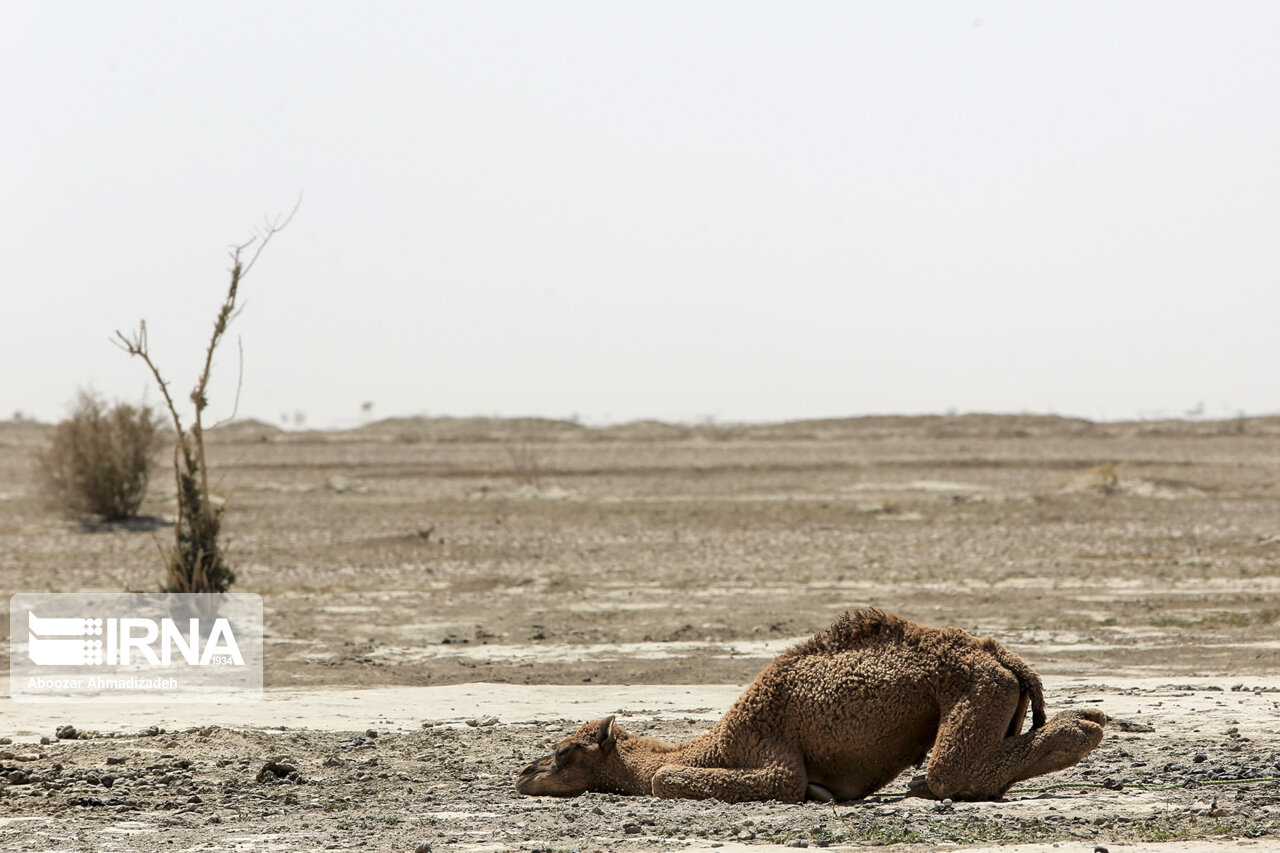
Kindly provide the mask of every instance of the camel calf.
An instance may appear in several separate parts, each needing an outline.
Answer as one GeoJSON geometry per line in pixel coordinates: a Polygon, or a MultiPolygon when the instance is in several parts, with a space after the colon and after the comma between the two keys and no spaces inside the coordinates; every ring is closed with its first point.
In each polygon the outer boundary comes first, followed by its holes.
{"type": "Polygon", "coordinates": [[[1046,722],[1041,681],[1027,664],[991,638],[976,638],[960,630],[925,627],[880,610],[861,609],[780,655],[761,673],[710,732],[678,745],[630,735],[610,717],[584,724],[549,754],[523,768],[516,782],[517,792],[528,795],[576,796],[588,791],[734,802],[765,800],[856,800],[871,794],[932,753],[925,774],[911,782],[911,795],[941,799],[974,800],[998,799],[1016,782],[1073,766],[1100,743],[1107,715],[1095,708],[1066,711],[1046,722]],[[1022,733],[1027,706],[1032,710],[1032,726],[1022,733]]]}

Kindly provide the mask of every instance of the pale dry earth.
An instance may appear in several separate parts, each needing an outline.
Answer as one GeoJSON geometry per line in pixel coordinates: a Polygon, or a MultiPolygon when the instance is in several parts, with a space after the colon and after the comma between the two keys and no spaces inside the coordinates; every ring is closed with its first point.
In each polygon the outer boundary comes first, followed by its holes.
{"type": "MultiPolygon", "coordinates": [[[[774,842],[863,846],[891,842],[924,849],[1032,842],[1072,849],[1157,843],[1275,846],[1280,750],[1280,418],[1207,423],[1095,424],[1052,417],[877,418],[750,427],[677,427],[648,423],[598,430],[553,421],[405,420],[339,433],[286,434],[260,424],[236,424],[215,435],[210,461],[228,496],[226,521],[241,591],[264,597],[268,699],[254,710],[209,708],[198,718],[147,706],[101,721],[73,706],[42,711],[0,699],[0,734],[15,738],[2,765],[29,781],[0,781],[0,848],[38,850],[412,849],[425,840],[437,850],[761,848],[774,842]],[[1051,709],[1092,701],[1122,722],[1081,766],[1037,782],[1067,787],[1013,794],[1006,803],[942,805],[889,797],[841,807],[680,803],[592,795],[567,802],[518,798],[510,788],[515,770],[583,718],[618,710],[634,729],[672,739],[702,730],[771,656],[849,607],[877,605],[929,624],[953,624],[1001,639],[1048,677],[1051,709]],[[267,759],[286,754],[297,781],[255,781],[267,759]],[[37,743],[65,722],[109,737],[37,743]]],[[[155,539],[171,535],[172,480],[157,475],[144,524],[99,526],[62,518],[41,504],[29,461],[48,428],[0,423],[0,592],[154,589],[160,573],[155,539]]]]}

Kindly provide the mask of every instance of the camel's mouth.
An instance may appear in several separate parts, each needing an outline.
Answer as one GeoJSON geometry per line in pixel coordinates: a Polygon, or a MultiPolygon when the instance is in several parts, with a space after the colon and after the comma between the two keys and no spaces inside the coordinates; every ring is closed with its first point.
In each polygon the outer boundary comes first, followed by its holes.
{"type": "Polygon", "coordinates": [[[539,795],[540,791],[535,790],[537,780],[548,769],[542,766],[554,757],[554,753],[550,753],[532,762],[520,771],[515,784],[516,790],[518,794],[535,796],[539,795]]]}
{"type": "Polygon", "coordinates": [[[516,792],[522,795],[534,795],[532,788],[534,779],[536,774],[530,773],[526,770],[521,772],[515,783],[516,792]]]}
{"type": "Polygon", "coordinates": [[[518,777],[515,784],[515,788],[518,794],[529,796],[574,796],[574,793],[556,790],[549,786],[549,780],[546,774],[534,770],[533,772],[523,771],[518,777]]]}

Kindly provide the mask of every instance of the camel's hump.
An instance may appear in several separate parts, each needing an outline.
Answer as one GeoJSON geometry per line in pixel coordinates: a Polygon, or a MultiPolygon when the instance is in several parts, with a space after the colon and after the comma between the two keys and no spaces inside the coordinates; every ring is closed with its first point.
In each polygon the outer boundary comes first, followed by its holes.
{"type": "Polygon", "coordinates": [[[854,611],[845,611],[832,625],[786,651],[779,659],[818,655],[827,655],[864,647],[869,643],[901,638],[912,623],[892,613],[876,608],[860,608],[854,611]]]}

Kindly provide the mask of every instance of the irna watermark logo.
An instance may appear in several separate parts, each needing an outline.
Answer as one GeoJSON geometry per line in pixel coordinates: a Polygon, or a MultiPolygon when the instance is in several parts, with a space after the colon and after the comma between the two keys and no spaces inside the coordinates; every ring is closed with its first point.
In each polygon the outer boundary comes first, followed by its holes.
{"type": "Polygon", "coordinates": [[[77,699],[96,701],[253,701],[262,697],[262,608],[259,596],[240,594],[18,594],[10,599],[10,693],[16,701],[63,701],[77,699]]]}

